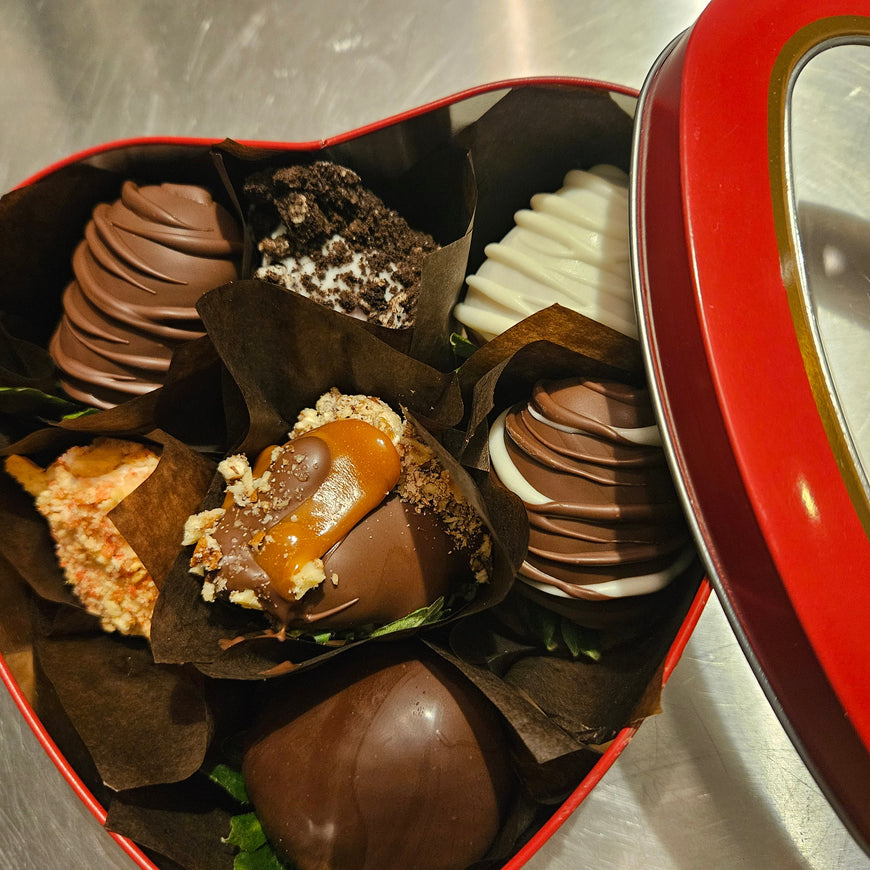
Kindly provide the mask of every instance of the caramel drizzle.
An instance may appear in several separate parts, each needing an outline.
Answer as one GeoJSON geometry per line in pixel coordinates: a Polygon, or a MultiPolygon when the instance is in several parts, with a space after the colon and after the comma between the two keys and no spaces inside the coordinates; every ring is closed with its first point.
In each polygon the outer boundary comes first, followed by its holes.
{"type": "Polygon", "coordinates": [[[384,499],[397,481],[400,473],[400,459],[392,442],[374,426],[360,420],[348,419],[329,423],[298,439],[290,445],[290,449],[307,437],[315,437],[327,444],[331,459],[330,469],[320,486],[291,513],[272,526],[255,547],[254,559],[269,576],[272,589],[283,598],[293,601],[298,597],[299,579],[311,563],[317,564],[323,555],[384,499]]]}

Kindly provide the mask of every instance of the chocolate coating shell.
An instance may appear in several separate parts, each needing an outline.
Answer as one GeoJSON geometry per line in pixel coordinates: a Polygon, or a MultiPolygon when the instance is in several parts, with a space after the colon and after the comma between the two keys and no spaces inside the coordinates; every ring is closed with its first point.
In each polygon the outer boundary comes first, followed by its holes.
{"type": "Polygon", "coordinates": [[[318,625],[335,629],[358,625],[389,623],[430,604],[461,584],[474,582],[467,552],[460,551],[431,512],[419,513],[393,493],[323,557],[327,579],[334,573],[339,579],[335,586],[328,580],[320,587],[306,594],[305,613],[309,619],[350,601],[357,602],[332,616],[318,620],[318,625]]]}
{"type": "Polygon", "coordinates": [[[511,790],[511,775],[500,721],[488,702],[457,673],[422,646],[389,643],[369,645],[286,682],[263,713],[242,759],[247,791],[271,843],[303,870],[383,870],[461,870],[484,855],[497,834],[511,790]]]}
{"type": "Polygon", "coordinates": [[[127,180],[117,201],[97,205],[73,256],[74,280],[67,286],[63,299],[64,315],[50,343],[50,353],[61,372],[61,382],[70,395],[98,407],[109,407],[161,385],[175,347],[203,334],[195,306],[202,293],[238,278],[243,236],[233,217],[205,189],[192,185],[165,184],[141,187],[127,180]]]}

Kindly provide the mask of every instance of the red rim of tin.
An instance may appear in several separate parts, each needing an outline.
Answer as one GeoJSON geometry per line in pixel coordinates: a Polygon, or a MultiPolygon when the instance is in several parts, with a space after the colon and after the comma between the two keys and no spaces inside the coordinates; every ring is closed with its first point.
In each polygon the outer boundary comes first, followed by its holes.
{"type": "MultiPolygon", "coordinates": [[[[342,134],[306,143],[295,143],[239,140],[242,144],[271,149],[289,151],[317,150],[338,144],[476,96],[516,87],[561,86],[609,91],[631,97],[639,96],[636,89],[612,83],[589,79],[559,76],[507,79],[471,88],[342,134]]],[[[519,870],[550,838],[581,804],[625,749],[640,726],[636,725],[623,728],[578,786],[526,844],[504,865],[503,870],[519,870]]],[[[0,654],[0,677],[37,739],[69,785],[102,826],[106,820],[106,810],[83,783],[56,745],[35,713],[0,654]]],[[[98,156],[118,148],[127,148],[144,145],[211,146],[220,141],[209,138],[173,137],[138,137],[95,146],[68,156],[42,169],[25,180],[19,186],[31,184],[67,165],[98,156]]],[[[663,665],[662,684],[666,683],[679,660],[707,602],[711,589],[707,580],[703,578],[684,620],[668,652],[663,665]]],[[[142,870],[158,870],[133,841],[122,835],[108,832],[142,870]]]]}
{"type": "Polygon", "coordinates": [[[794,75],[809,52],[851,33],[868,39],[870,22],[836,0],[787,0],[753,7],[737,0],[718,0],[661,57],[642,91],[635,128],[633,230],[635,284],[648,368],[675,466],[713,582],[760,682],[811,772],[865,850],[870,839],[870,670],[867,666],[866,617],[870,612],[870,540],[836,446],[824,427],[818,393],[813,392],[800,322],[786,283],[793,249],[783,246],[783,224],[788,215],[787,101],[794,75]]]}

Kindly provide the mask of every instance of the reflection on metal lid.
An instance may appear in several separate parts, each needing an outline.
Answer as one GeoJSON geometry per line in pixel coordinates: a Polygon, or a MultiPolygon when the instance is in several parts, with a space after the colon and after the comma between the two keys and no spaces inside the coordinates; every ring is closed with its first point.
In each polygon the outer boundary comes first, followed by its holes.
{"type": "Polygon", "coordinates": [[[867,498],[870,466],[870,294],[870,223],[841,211],[813,204],[800,203],[798,209],[798,225],[807,296],[819,357],[839,424],[850,453],[853,466],[867,498]]]}
{"type": "Polygon", "coordinates": [[[870,316],[870,157],[866,146],[867,120],[870,115],[870,45],[835,42],[821,45],[802,66],[792,85],[789,129],[792,206],[791,217],[800,250],[796,258],[809,335],[803,337],[802,350],[831,443],[857,511],[870,535],[870,316]]]}

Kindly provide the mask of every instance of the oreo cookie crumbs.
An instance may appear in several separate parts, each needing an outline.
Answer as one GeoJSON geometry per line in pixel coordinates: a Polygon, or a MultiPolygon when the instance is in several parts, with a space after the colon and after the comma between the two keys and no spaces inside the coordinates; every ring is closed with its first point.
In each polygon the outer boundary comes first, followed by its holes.
{"type": "Polygon", "coordinates": [[[413,327],[424,256],[440,247],[429,234],[412,229],[403,218],[363,185],[359,176],[350,169],[327,161],[264,171],[247,178],[245,192],[253,204],[252,224],[264,260],[254,276],[299,293],[339,312],[391,328],[413,327]]]}

